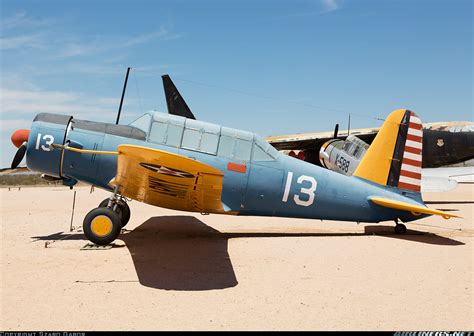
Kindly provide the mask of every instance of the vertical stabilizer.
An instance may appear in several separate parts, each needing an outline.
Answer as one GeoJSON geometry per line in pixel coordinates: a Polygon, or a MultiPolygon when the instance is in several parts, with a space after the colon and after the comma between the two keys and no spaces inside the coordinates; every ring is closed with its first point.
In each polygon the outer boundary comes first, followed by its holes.
{"type": "Polygon", "coordinates": [[[169,114],[177,115],[191,119],[196,119],[192,112],[179,92],[169,76],[170,75],[163,75],[162,78],[168,110],[169,114]]]}
{"type": "Polygon", "coordinates": [[[363,159],[354,173],[355,176],[377,183],[381,185],[386,185],[411,190],[420,193],[421,178],[422,154],[422,126],[420,118],[414,113],[408,110],[401,109],[394,111],[388,116],[363,159]]]}

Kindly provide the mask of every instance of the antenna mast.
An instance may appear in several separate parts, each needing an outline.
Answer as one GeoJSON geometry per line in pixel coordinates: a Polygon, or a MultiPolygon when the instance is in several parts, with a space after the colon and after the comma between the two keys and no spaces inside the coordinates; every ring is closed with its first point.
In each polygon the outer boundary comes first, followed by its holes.
{"type": "Polygon", "coordinates": [[[351,115],[349,112],[348,117],[348,134],[347,134],[349,137],[350,133],[350,127],[351,119],[351,115]]]}
{"type": "Polygon", "coordinates": [[[119,122],[120,116],[122,108],[124,98],[126,90],[129,74],[131,67],[128,67],[127,70],[124,84],[122,94],[117,116],[116,123],[117,125],[119,122]]]}

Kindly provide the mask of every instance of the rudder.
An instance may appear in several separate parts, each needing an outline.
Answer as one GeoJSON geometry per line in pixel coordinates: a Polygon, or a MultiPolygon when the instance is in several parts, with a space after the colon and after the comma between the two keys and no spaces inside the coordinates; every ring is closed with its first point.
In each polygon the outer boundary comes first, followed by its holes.
{"type": "Polygon", "coordinates": [[[403,109],[399,109],[392,112],[387,118],[355,172],[355,176],[383,185],[391,186],[416,192],[420,192],[421,180],[422,154],[422,124],[420,118],[412,111],[403,109]]]}

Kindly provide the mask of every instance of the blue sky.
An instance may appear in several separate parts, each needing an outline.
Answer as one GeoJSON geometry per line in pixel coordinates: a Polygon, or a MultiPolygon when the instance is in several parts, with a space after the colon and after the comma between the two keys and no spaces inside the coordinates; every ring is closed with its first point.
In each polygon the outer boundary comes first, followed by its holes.
{"type": "Polygon", "coordinates": [[[420,115],[423,121],[473,120],[472,80],[473,6],[470,0],[425,0],[421,1],[337,0],[165,1],[51,1],[2,0],[1,5],[0,39],[1,71],[0,81],[1,167],[9,166],[15,150],[9,139],[14,129],[30,127],[32,118],[39,112],[70,114],[82,119],[114,122],[127,66],[132,69],[121,119],[125,124],[149,109],[167,111],[161,81],[161,74],[169,73],[198,119],[231,127],[254,131],[264,136],[282,134],[332,130],[336,122],[346,126],[348,113],[352,114],[351,127],[381,126],[380,119],[396,108],[408,108],[420,115]]]}

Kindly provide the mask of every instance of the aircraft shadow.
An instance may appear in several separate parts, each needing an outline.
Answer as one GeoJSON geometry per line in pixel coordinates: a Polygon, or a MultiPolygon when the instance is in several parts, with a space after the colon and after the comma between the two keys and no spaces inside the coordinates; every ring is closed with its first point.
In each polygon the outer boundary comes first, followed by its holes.
{"type": "Polygon", "coordinates": [[[423,203],[428,204],[474,204],[474,201],[426,201],[423,203]]]}
{"type": "MultiPolygon", "coordinates": [[[[122,233],[120,237],[125,243],[130,252],[139,281],[144,286],[158,289],[182,291],[190,291],[213,290],[235,287],[238,283],[228,252],[228,240],[240,238],[303,237],[324,237],[377,235],[386,237],[428,244],[453,246],[464,245],[464,243],[434,234],[412,230],[408,230],[407,234],[401,235],[393,233],[393,226],[371,225],[365,226],[364,232],[356,233],[313,233],[289,232],[223,233],[207,225],[193,216],[160,216],[150,218],[132,231],[122,233]]],[[[60,232],[48,236],[32,237],[37,240],[86,240],[85,236],[81,233],[70,234],[60,232]]]]}
{"type": "Polygon", "coordinates": [[[152,217],[129,233],[122,234],[120,238],[124,241],[130,252],[140,283],[145,286],[159,289],[183,291],[193,291],[221,289],[237,286],[237,281],[228,252],[228,240],[222,237],[221,233],[192,216],[163,216],[161,217],[152,217]]]}
{"type": "Polygon", "coordinates": [[[219,289],[233,287],[238,284],[228,252],[228,240],[237,238],[308,237],[358,236],[375,235],[423,243],[439,245],[464,245],[464,243],[434,234],[410,230],[404,235],[398,235],[394,233],[393,226],[366,226],[363,233],[291,233],[286,232],[228,233],[221,232],[207,225],[193,216],[161,216],[151,218],[131,232],[123,234],[121,238],[127,246],[131,254],[140,283],[145,286],[159,289],[191,291],[219,289]]]}
{"type": "Polygon", "coordinates": [[[41,240],[42,241],[58,241],[79,240],[87,240],[87,239],[84,234],[76,232],[68,233],[62,231],[60,232],[55,233],[45,236],[35,236],[30,238],[34,239],[33,242],[41,240]]]}
{"type": "MultiPolygon", "coordinates": [[[[455,240],[451,238],[440,236],[436,234],[432,233],[419,231],[408,229],[406,234],[398,234],[394,233],[393,226],[388,226],[376,225],[370,226],[365,226],[365,234],[371,234],[391,238],[423,243],[428,244],[437,245],[454,246],[465,245],[465,243],[455,240]]],[[[408,227],[410,225],[408,222],[408,227]]]]}

